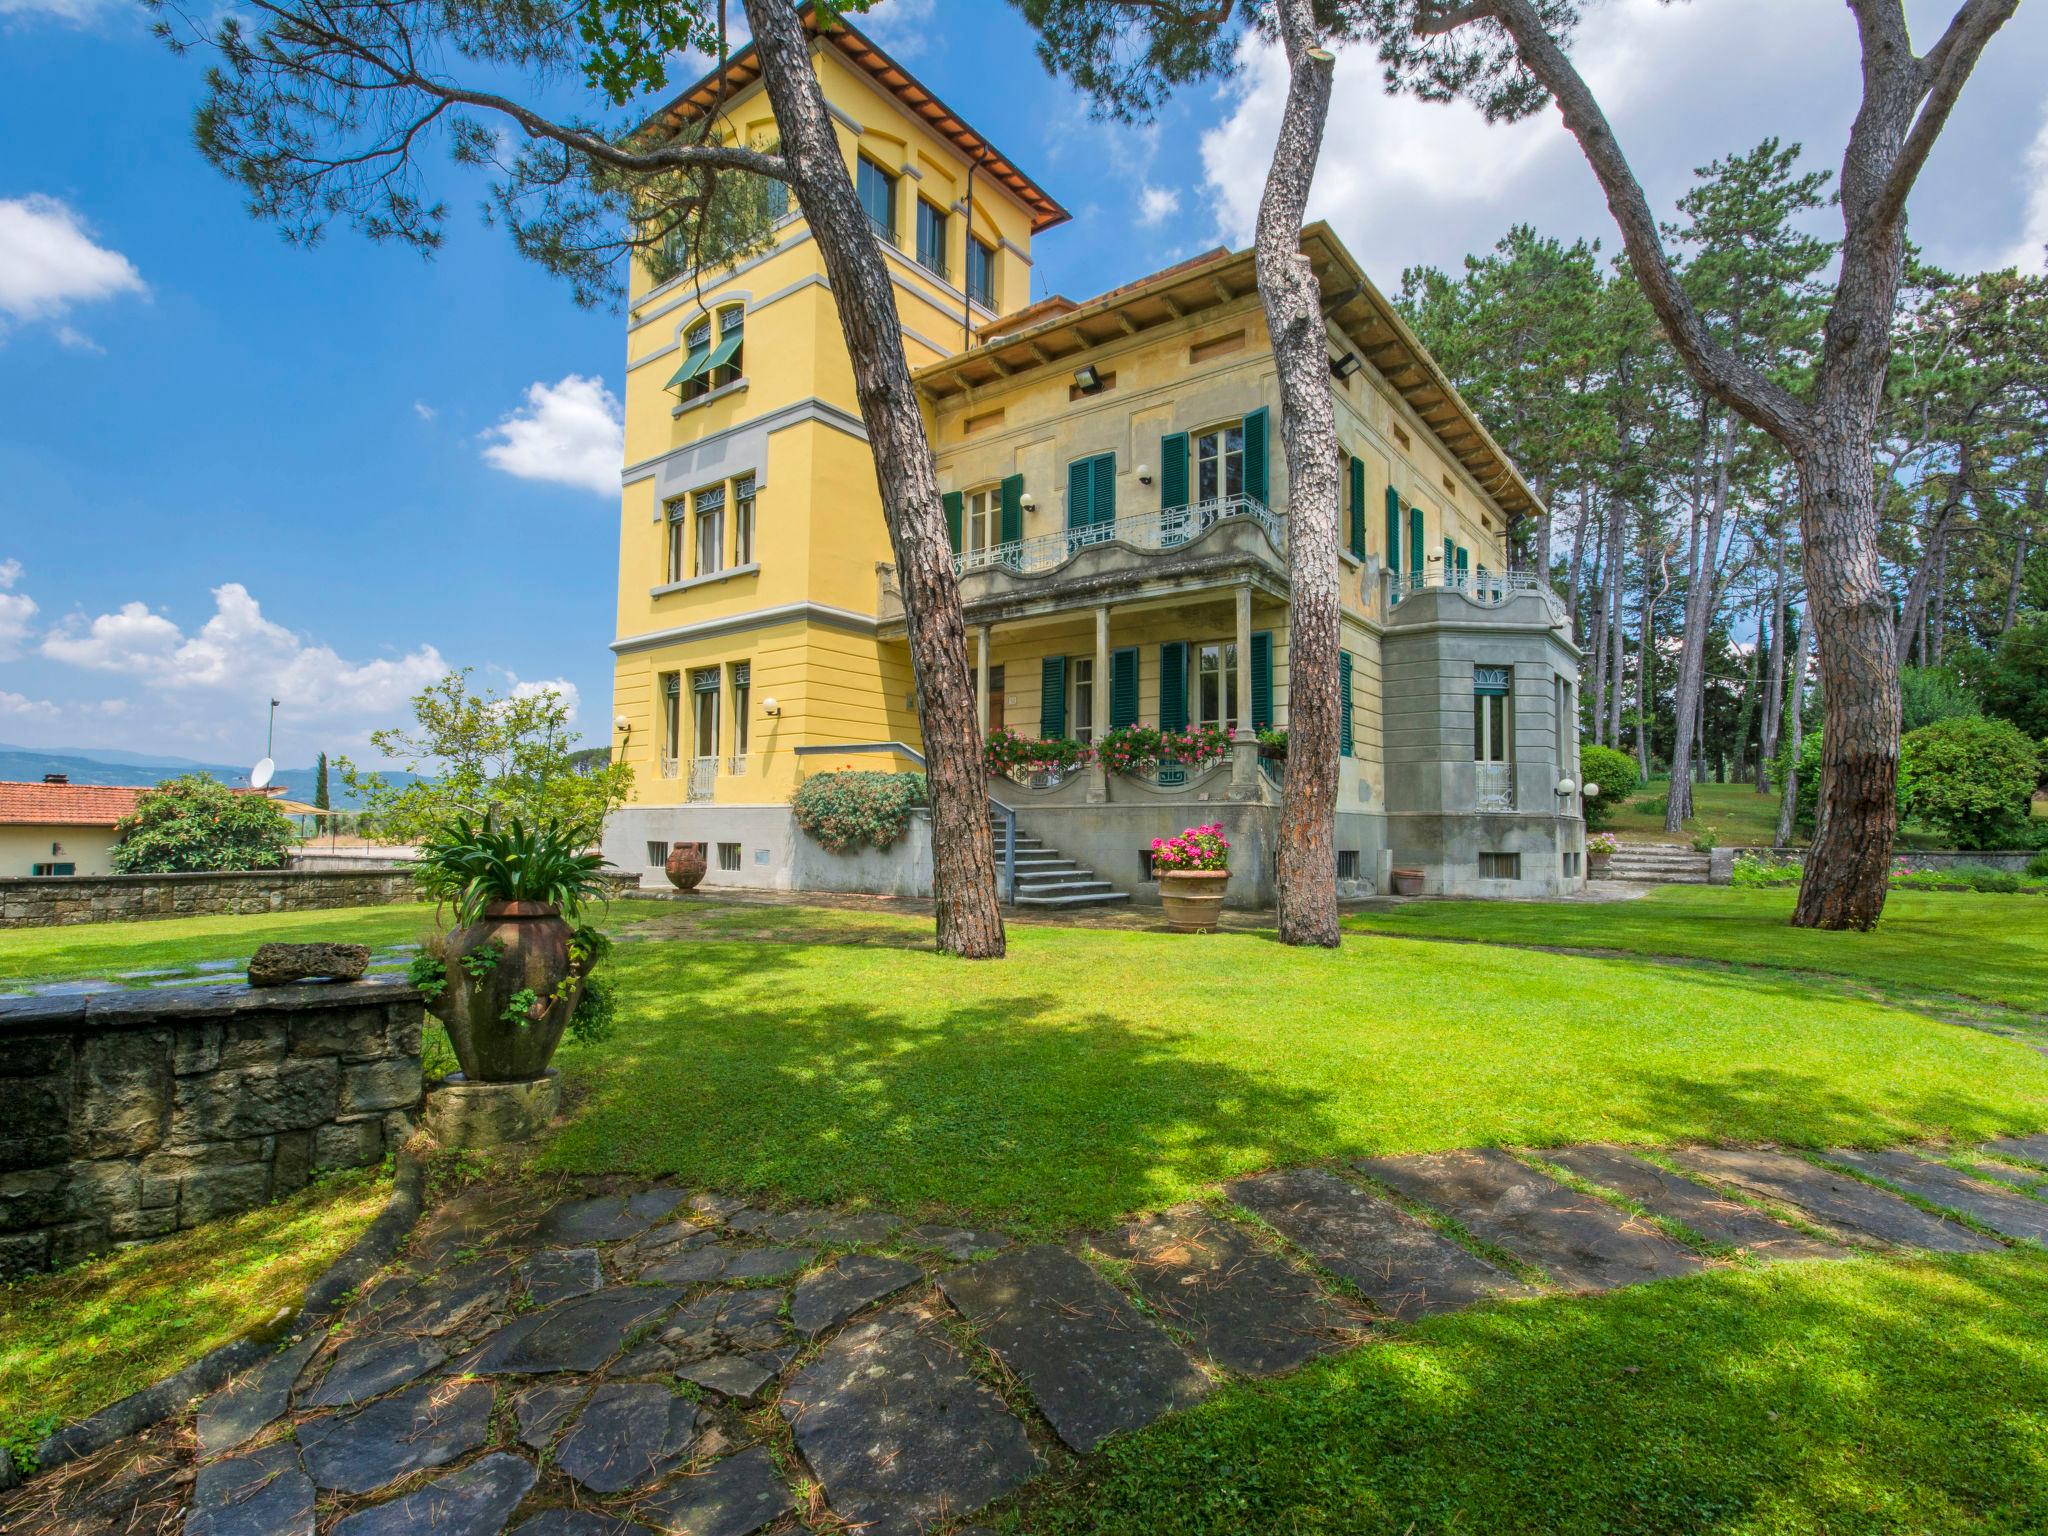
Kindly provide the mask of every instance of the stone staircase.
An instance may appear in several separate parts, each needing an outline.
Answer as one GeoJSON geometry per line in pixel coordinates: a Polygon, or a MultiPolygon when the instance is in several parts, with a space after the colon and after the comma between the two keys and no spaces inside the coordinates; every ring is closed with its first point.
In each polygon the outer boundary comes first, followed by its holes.
{"type": "Polygon", "coordinates": [[[1709,883],[1711,869],[1711,856],[1679,843],[1652,843],[1623,841],[1610,861],[1608,879],[1641,883],[1709,883]]]}
{"type": "MultiPolygon", "coordinates": [[[[1127,903],[1131,897],[1038,839],[1024,835],[1020,829],[1017,841],[1017,873],[1015,905],[1022,908],[1062,910],[1127,903]]],[[[1004,853],[1002,822],[991,815],[990,826],[999,877],[1004,853]]]]}

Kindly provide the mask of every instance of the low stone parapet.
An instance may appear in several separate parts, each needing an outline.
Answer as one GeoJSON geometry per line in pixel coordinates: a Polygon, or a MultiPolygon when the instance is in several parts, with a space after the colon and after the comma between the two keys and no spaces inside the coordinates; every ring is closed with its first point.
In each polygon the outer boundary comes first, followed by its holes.
{"type": "Polygon", "coordinates": [[[0,1000],[0,1239],[0,1276],[65,1265],[121,1242],[152,1238],[258,1206],[301,1187],[319,1170],[377,1164],[411,1135],[422,1094],[422,1002],[416,989],[401,976],[255,989],[242,985],[149,989],[0,1000]]]}
{"type": "Polygon", "coordinates": [[[130,875],[27,877],[0,879],[0,928],[27,927],[209,915],[235,915],[393,904],[415,900],[417,893],[408,869],[388,868],[379,870],[298,870],[130,875]]]}

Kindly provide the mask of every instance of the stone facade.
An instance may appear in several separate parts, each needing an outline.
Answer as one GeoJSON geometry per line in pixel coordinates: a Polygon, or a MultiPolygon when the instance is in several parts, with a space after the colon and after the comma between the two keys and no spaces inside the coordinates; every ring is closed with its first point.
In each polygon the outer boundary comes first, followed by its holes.
{"type": "Polygon", "coordinates": [[[422,1003],[416,990],[401,977],[256,990],[242,985],[37,997],[0,1002],[0,1099],[9,1109],[0,1130],[0,1276],[65,1265],[121,1242],[151,1238],[254,1207],[302,1187],[318,1170],[375,1164],[411,1135],[422,1092],[422,1003]]]}
{"type": "Polygon", "coordinates": [[[415,890],[408,870],[256,871],[209,873],[22,878],[0,880],[0,928],[51,926],[75,923],[272,912],[382,905],[415,900],[415,890]]]}

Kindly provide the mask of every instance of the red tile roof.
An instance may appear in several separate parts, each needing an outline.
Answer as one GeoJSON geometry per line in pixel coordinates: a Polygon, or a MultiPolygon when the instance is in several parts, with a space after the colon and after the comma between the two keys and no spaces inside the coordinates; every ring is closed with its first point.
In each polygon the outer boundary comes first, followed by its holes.
{"type": "MultiPolygon", "coordinates": [[[[156,786],[108,786],[0,781],[0,825],[113,826],[134,809],[140,797],[156,786]]],[[[236,786],[234,793],[264,794],[269,792],[236,786]]]]}

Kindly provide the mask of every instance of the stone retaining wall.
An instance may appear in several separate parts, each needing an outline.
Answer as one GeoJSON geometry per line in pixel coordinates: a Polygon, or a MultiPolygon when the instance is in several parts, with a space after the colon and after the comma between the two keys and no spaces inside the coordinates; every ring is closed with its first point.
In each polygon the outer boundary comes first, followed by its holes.
{"type": "Polygon", "coordinates": [[[208,915],[243,914],[380,905],[412,901],[417,896],[408,871],[400,869],[338,871],[325,869],[146,875],[63,876],[0,879],[0,928],[8,928],[208,915]]]}
{"type": "MultiPolygon", "coordinates": [[[[1895,848],[1892,863],[1914,872],[1945,871],[1961,866],[1983,867],[2023,874],[2036,853],[2030,850],[1957,851],[1953,850],[1916,850],[1895,848]]],[[[1730,884],[1735,859],[1743,855],[1798,862],[1804,859],[1807,849],[1803,844],[1778,851],[1769,847],[1725,847],[1712,850],[1710,858],[1710,882],[1717,884],[1730,884]]]]}
{"type": "Polygon", "coordinates": [[[422,1000],[404,977],[259,989],[241,985],[151,989],[0,1000],[0,1229],[0,1276],[66,1265],[119,1242],[151,1238],[257,1206],[301,1187],[318,1170],[376,1164],[410,1137],[422,1093],[422,1000]]]}

